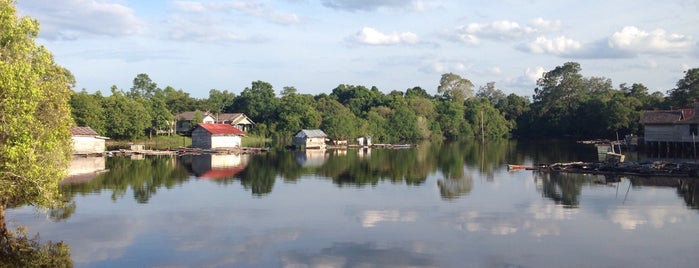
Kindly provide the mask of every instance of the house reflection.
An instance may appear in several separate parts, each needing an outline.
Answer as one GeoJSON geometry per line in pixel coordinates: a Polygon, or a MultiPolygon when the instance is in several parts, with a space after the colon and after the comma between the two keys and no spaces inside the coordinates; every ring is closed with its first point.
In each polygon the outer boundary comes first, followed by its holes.
{"type": "Polygon", "coordinates": [[[105,167],[105,157],[101,156],[76,156],[71,159],[71,164],[68,170],[68,177],[61,181],[60,184],[75,184],[84,183],[89,181],[93,179],[99,175],[107,171],[105,167]]]}
{"type": "Polygon", "coordinates": [[[323,165],[327,161],[328,157],[325,149],[305,149],[307,150],[294,151],[294,157],[299,165],[303,167],[319,167],[323,165]]]}
{"type": "Polygon", "coordinates": [[[230,178],[245,170],[249,161],[249,155],[245,154],[204,154],[200,155],[193,155],[191,164],[194,175],[199,178],[206,179],[219,179],[230,178]]]}

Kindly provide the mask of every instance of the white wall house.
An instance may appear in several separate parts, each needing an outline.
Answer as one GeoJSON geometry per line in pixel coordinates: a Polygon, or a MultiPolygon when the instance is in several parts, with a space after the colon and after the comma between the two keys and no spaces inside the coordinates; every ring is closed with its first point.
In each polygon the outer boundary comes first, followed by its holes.
{"type": "Polygon", "coordinates": [[[208,149],[239,148],[241,147],[243,132],[232,125],[226,124],[198,124],[192,132],[192,147],[195,148],[208,149]]]}
{"type": "Polygon", "coordinates": [[[301,130],[294,136],[292,141],[292,145],[298,147],[313,148],[326,149],[326,142],[327,136],[322,130],[316,129],[314,130],[301,130]]]}
{"type": "Polygon", "coordinates": [[[73,154],[101,154],[105,152],[106,145],[105,142],[109,138],[101,136],[95,131],[89,127],[71,127],[70,130],[72,135],[73,147],[73,154]]]}

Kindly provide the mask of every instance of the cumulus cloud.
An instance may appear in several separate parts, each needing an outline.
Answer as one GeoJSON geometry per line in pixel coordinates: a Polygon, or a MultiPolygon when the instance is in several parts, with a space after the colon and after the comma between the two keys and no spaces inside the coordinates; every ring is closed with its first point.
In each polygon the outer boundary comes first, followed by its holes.
{"type": "Polygon", "coordinates": [[[323,0],[322,2],[323,6],[334,9],[348,11],[352,12],[357,11],[372,11],[383,7],[394,8],[406,8],[417,11],[424,10],[426,6],[422,0],[323,0]]]}
{"type": "Polygon", "coordinates": [[[348,38],[351,42],[368,45],[399,45],[403,44],[412,45],[419,43],[419,39],[417,35],[411,32],[403,32],[383,33],[373,28],[369,27],[365,27],[354,35],[348,38]]]}
{"type": "Polygon", "coordinates": [[[581,52],[583,47],[581,42],[573,39],[568,38],[564,36],[560,36],[555,38],[548,38],[543,36],[539,36],[533,41],[527,44],[523,48],[523,50],[536,54],[549,54],[559,56],[566,56],[575,54],[581,52]]]}
{"type": "Polygon", "coordinates": [[[686,52],[690,51],[696,45],[690,36],[679,34],[669,33],[663,29],[658,29],[651,31],[645,31],[633,26],[627,26],[611,35],[608,39],[608,44],[610,48],[617,49],[634,53],[644,53],[667,54],[686,52]]]}
{"type": "Polygon", "coordinates": [[[546,20],[542,18],[537,18],[522,26],[520,23],[506,20],[496,21],[488,23],[471,23],[467,25],[462,25],[457,27],[452,31],[447,32],[445,36],[449,39],[471,45],[476,45],[480,43],[482,39],[496,40],[500,41],[515,40],[520,40],[547,33],[556,32],[560,30],[562,23],[557,20],[546,20]]]}
{"type": "Polygon", "coordinates": [[[170,29],[167,37],[173,40],[197,42],[204,43],[233,42],[244,43],[257,43],[269,40],[264,37],[255,35],[253,36],[236,33],[220,26],[223,24],[214,18],[200,17],[190,17],[174,15],[168,18],[165,22],[170,29]]]}
{"type": "Polygon", "coordinates": [[[26,14],[38,19],[41,24],[41,32],[40,37],[51,40],[61,39],[66,40],[73,40],[78,38],[104,36],[113,37],[140,34],[145,30],[145,23],[135,15],[133,9],[120,4],[91,0],[65,0],[58,4],[50,0],[24,0],[17,3],[22,14],[26,14]]]}
{"type": "Polygon", "coordinates": [[[270,7],[263,4],[246,2],[211,2],[205,3],[189,1],[176,1],[171,4],[175,10],[182,12],[198,13],[211,12],[224,12],[237,11],[247,15],[259,18],[272,23],[283,25],[291,25],[300,23],[302,21],[297,14],[279,12],[270,7]]]}

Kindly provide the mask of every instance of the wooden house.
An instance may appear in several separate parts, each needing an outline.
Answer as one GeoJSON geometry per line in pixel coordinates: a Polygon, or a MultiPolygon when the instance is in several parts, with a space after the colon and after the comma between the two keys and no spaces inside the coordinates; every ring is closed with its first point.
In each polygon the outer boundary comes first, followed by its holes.
{"type": "MultiPolygon", "coordinates": [[[[195,117],[196,111],[189,111],[187,112],[183,112],[178,114],[174,116],[175,120],[174,128],[177,134],[188,134],[192,131],[194,127],[196,127],[195,117]]],[[[201,112],[202,118],[202,123],[211,124],[215,123],[215,119],[211,113],[207,112],[201,112]]]]}
{"type": "Polygon", "coordinates": [[[105,152],[106,145],[105,143],[108,138],[101,136],[95,131],[89,127],[79,127],[71,127],[70,131],[72,135],[73,149],[73,154],[87,155],[90,154],[101,154],[105,152]]]}
{"type": "Polygon", "coordinates": [[[320,148],[325,149],[326,145],[327,135],[321,130],[315,129],[317,130],[301,130],[293,137],[292,141],[292,145],[296,147],[313,148],[320,148]]]}
{"type": "Polygon", "coordinates": [[[645,146],[653,150],[668,151],[690,151],[699,139],[698,135],[699,117],[699,103],[695,103],[695,107],[691,108],[674,110],[657,110],[643,111],[640,120],[644,127],[644,140],[645,146]]]}
{"type": "Polygon", "coordinates": [[[255,123],[243,113],[224,113],[216,116],[216,123],[221,124],[229,124],[234,126],[244,132],[248,131],[253,127],[255,123]]]}
{"type": "Polygon", "coordinates": [[[210,149],[239,148],[241,147],[242,136],[245,134],[240,130],[228,124],[209,124],[199,123],[192,131],[192,148],[210,149]]]}

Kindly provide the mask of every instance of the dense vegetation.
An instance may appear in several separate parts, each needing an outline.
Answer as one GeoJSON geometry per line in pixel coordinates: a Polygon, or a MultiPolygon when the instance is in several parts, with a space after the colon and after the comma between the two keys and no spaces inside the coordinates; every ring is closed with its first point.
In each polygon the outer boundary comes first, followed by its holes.
{"type": "Polygon", "coordinates": [[[10,0],[0,0],[0,211],[0,267],[57,267],[72,266],[69,247],[62,243],[41,243],[27,235],[26,229],[21,228],[16,231],[8,230],[5,221],[5,208],[29,204],[51,207],[59,203],[58,181],[63,178],[65,170],[68,166],[72,149],[69,128],[73,124],[69,102],[73,77],[69,71],[59,66],[54,62],[52,54],[45,48],[34,43],[39,30],[38,22],[28,17],[18,17],[14,2],[10,0]]]}
{"type": "Polygon", "coordinates": [[[211,89],[208,98],[202,99],[191,98],[185,91],[168,86],[162,89],[145,74],[137,75],[130,90],[124,91],[112,86],[110,97],[105,97],[98,91],[91,95],[84,90],[73,95],[71,103],[76,124],[90,126],[97,131],[115,139],[136,139],[169,129],[175,114],[185,111],[208,111],[214,114],[243,112],[257,124],[252,133],[267,137],[289,137],[299,130],[320,128],[333,138],[351,138],[367,134],[379,142],[412,141],[424,139],[461,138],[493,139],[507,137],[560,137],[565,136],[602,138],[633,133],[638,134],[642,131],[639,119],[642,110],[692,107],[694,100],[699,99],[699,68],[691,69],[685,72],[685,77],[677,82],[676,87],[667,91],[667,97],[661,92],[652,93],[641,83],[621,84],[616,89],[610,79],[602,77],[585,77],[580,74],[581,66],[575,62],[568,62],[547,72],[538,81],[532,98],[512,94],[507,95],[492,82],[476,90],[469,80],[452,73],[442,75],[437,95],[429,95],[425,89],[417,87],[385,94],[376,87],[340,84],[328,94],[300,94],[295,87],[283,87],[280,96],[276,95],[272,84],[262,81],[255,81],[238,95],[226,90],[211,89]]]}

